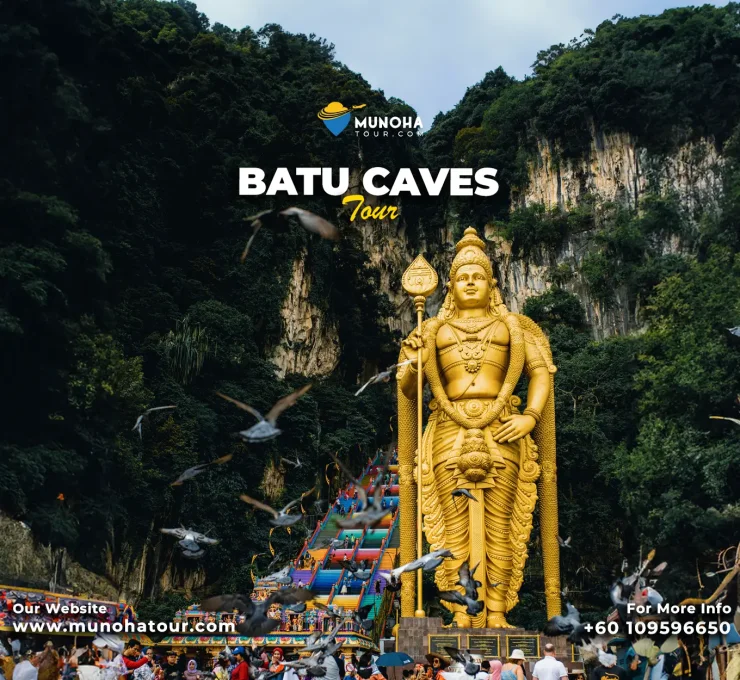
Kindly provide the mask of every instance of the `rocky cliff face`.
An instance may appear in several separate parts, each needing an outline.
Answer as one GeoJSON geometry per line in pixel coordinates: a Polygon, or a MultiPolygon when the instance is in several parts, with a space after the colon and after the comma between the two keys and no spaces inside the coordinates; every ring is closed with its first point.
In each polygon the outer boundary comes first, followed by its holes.
{"type": "MultiPolygon", "coordinates": [[[[581,160],[558,162],[556,150],[546,140],[539,143],[537,156],[529,164],[529,187],[517,200],[514,209],[536,203],[568,210],[577,206],[586,196],[599,202],[618,202],[634,210],[639,208],[640,200],[648,190],[676,193],[689,219],[697,220],[703,212],[714,208],[721,189],[721,158],[711,140],[702,140],[682,146],[675,154],[660,156],[651,154],[626,133],[603,133],[594,128],[589,153],[581,160]]],[[[615,302],[607,308],[590,296],[587,284],[577,273],[584,257],[589,251],[589,234],[580,234],[567,238],[557,253],[538,253],[525,260],[513,257],[510,244],[497,235],[492,224],[485,231],[505,302],[512,311],[521,312],[526,299],[547,291],[551,269],[567,263],[576,274],[566,288],[579,297],[584,306],[595,338],[632,332],[638,327],[639,303],[629,302],[625,291],[615,291],[615,302]]],[[[274,359],[281,372],[294,371],[310,375],[327,375],[337,365],[340,350],[336,330],[327,326],[318,310],[307,301],[310,279],[300,261],[296,261],[292,283],[282,311],[285,327],[284,342],[275,350],[274,359]]],[[[396,313],[386,320],[390,328],[405,335],[414,328],[414,308],[401,286],[402,273],[417,254],[408,241],[402,220],[362,220],[358,218],[350,227],[357,232],[373,266],[380,271],[380,287],[396,308],[396,313]]],[[[433,248],[425,249],[440,278],[440,287],[427,303],[427,312],[435,314],[444,298],[444,285],[454,253],[453,234],[459,226],[453,214],[443,227],[433,248]]],[[[680,253],[684,245],[676,238],[665,242],[665,252],[680,253]]],[[[359,176],[355,175],[350,193],[359,193],[359,176]]],[[[377,205],[378,199],[366,196],[367,205],[377,205]]]]}
{"type": "Polygon", "coordinates": [[[65,550],[53,548],[37,543],[29,527],[0,513],[0,583],[13,584],[34,588],[53,590],[59,592],[73,592],[107,600],[116,600],[119,593],[107,580],[85,569],[71,559],[65,550]]]}
{"type": "Polygon", "coordinates": [[[273,349],[272,360],[278,368],[279,377],[284,377],[286,373],[299,373],[312,376],[321,376],[330,374],[337,366],[340,355],[339,337],[336,327],[328,323],[322,311],[309,301],[312,279],[311,274],[306,265],[304,252],[294,263],[287,295],[281,309],[281,317],[283,321],[283,334],[280,344],[273,349]]]}
{"type": "MultiPolygon", "coordinates": [[[[642,197],[651,190],[662,194],[675,193],[689,221],[697,221],[705,212],[714,210],[721,191],[721,171],[722,159],[711,140],[704,139],[681,147],[673,155],[652,155],[625,132],[608,134],[593,129],[591,147],[586,157],[578,161],[557,162],[552,145],[543,141],[538,146],[538,154],[529,166],[529,186],[520,199],[519,206],[541,203],[550,208],[573,209],[588,195],[598,202],[615,202],[637,211],[642,197]]],[[[543,293],[549,285],[547,280],[551,269],[561,264],[568,264],[576,276],[565,287],[582,301],[595,338],[632,332],[639,324],[639,303],[630,303],[625,290],[616,290],[614,303],[608,307],[591,298],[587,285],[578,273],[584,257],[589,251],[589,234],[579,234],[567,238],[558,253],[536,255],[528,260],[513,259],[509,245],[496,238],[491,228],[487,234],[494,246],[504,298],[512,311],[520,311],[528,297],[543,293]]],[[[681,253],[685,245],[672,237],[664,243],[664,253],[681,253]]]]}

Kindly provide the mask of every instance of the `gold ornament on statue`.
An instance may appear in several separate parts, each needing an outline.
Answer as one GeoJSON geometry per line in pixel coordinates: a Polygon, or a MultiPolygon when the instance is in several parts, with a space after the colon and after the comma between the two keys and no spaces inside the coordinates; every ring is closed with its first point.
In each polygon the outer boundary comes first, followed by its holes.
{"type": "MultiPolygon", "coordinates": [[[[436,272],[420,253],[404,273],[402,281],[404,289],[408,294],[414,296],[414,302],[417,315],[417,331],[420,335],[422,331],[423,316],[426,298],[436,290],[438,283],[438,278],[436,272]]],[[[414,532],[417,538],[415,555],[407,561],[422,557],[423,552],[422,527],[421,509],[422,505],[422,486],[416,482],[416,505],[415,520],[416,524],[414,532]]],[[[420,618],[425,616],[422,593],[422,571],[418,569],[416,574],[417,584],[417,591],[416,595],[417,605],[414,615],[420,618]]],[[[417,405],[417,433],[416,440],[421,442],[423,427],[423,405],[420,399],[417,405]]],[[[422,349],[418,347],[417,356],[417,389],[420,393],[422,389],[422,349]]],[[[406,601],[411,602],[409,592],[413,587],[409,588],[413,574],[409,573],[402,582],[402,587],[406,588],[406,601]]],[[[416,454],[416,479],[420,480],[422,476],[422,458],[416,454]]],[[[411,512],[411,503],[407,501],[407,517],[411,512]]],[[[408,479],[408,475],[401,470],[400,477],[408,479]]],[[[410,555],[411,551],[407,545],[406,554],[410,555]]]]}
{"type": "Polygon", "coordinates": [[[471,482],[479,482],[485,479],[493,464],[493,457],[489,451],[484,438],[483,431],[476,429],[471,429],[466,432],[458,461],[458,466],[465,479],[471,482]]]}
{"type": "MultiPolygon", "coordinates": [[[[554,371],[549,344],[542,330],[527,317],[511,313],[504,304],[484,244],[472,227],[457,244],[444,302],[437,316],[421,323],[425,299],[437,287],[436,273],[420,255],[403,275],[404,290],[415,297],[418,328],[403,341],[399,360],[415,359],[414,364],[398,371],[400,509],[401,562],[409,562],[421,554],[422,526],[431,550],[450,549],[455,557],[444,561],[434,574],[439,590],[455,589],[458,569],[463,561],[479,565],[475,577],[485,585],[478,589],[484,611],[471,617],[464,606],[446,603],[459,627],[509,627],[504,615],[517,604],[524,571],[535,506],[539,499],[547,616],[560,613],[558,521],[555,452],[554,371]],[[426,431],[422,429],[423,383],[426,378],[433,396],[426,431]],[[513,393],[524,372],[529,378],[527,406],[520,411],[521,400],[513,393]],[[471,497],[452,497],[452,490],[466,488],[471,497]]],[[[419,578],[415,598],[413,574],[402,580],[402,616],[423,615],[419,578]]]]}

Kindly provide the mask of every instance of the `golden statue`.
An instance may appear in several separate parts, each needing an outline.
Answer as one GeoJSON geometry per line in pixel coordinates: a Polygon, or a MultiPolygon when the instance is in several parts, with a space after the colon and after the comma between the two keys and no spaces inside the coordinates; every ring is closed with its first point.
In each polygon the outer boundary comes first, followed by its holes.
{"type": "MultiPolygon", "coordinates": [[[[437,316],[424,322],[421,337],[417,328],[403,341],[399,362],[416,358],[422,346],[423,376],[431,387],[430,415],[422,440],[422,500],[423,530],[431,550],[447,548],[455,555],[436,570],[435,581],[440,590],[455,589],[461,562],[468,560],[480,582],[479,595],[484,604],[483,612],[471,618],[461,605],[446,603],[459,627],[509,628],[505,616],[518,602],[535,504],[539,494],[541,536],[548,617],[560,613],[560,591],[553,382],[555,370],[547,337],[531,319],[511,312],[504,306],[484,243],[470,227],[456,247],[446,298],[437,316]],[[520,413],[521,400],[512,394],[524,370],[529,378],[527,404],[520,413]],[[467,489],[475,500],[451,493],[457,489],[467,489]]],[[[416,559],[417,543],[416,521],[417,369],[415,362],[398,370],[401,562],[416,559]]],[[[402,588],[402,616],[415,616],[414,574],[404,574],[402,588]]]]}

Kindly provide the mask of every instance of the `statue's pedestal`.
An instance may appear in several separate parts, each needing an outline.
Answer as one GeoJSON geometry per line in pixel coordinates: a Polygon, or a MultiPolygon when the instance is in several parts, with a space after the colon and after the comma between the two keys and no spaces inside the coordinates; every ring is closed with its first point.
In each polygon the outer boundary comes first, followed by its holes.
{"type": "Polygon", "coordinates": [[[551,638],[543,635],[538,631],[529,631],[518,628],[496,629],[443,627],[443,620],[439,618],[416,618],[408,617],[400,619],[396,641],[396,651],[407,653],[419,663],[427,663],[426,654],[434,651],[445,656],[444,646],[456,647],[480,655],[485,659],[506,659],[511,651],[516,648],[521,649],[527,658],[529,669],[543,656],[543,646],[549,642],[555,645],[557,658],[565,664],[569,671],[583,667],[583,663],[577,659],[577,653],[565,637],[551,638]]]}

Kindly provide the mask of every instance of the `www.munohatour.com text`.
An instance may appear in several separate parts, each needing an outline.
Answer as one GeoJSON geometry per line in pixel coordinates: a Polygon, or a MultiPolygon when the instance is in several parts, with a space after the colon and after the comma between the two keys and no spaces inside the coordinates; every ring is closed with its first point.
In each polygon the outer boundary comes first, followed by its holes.
{"type": "MultiPolygon", "coordinates": [[[[144,621],[133,622],[131,621],[115,622],[91,620],[43,621],[14,621],[12,625],[15,632],[20,633],[157,633],[186,634],[235,634],[235,624],[231,622],[202,622],[172,621],[166,622],[144,621]]],[[[86,616],[107,613],[106,606],[91,603],[84,605],[52,603],[33,605],[25,605],[18,603],[13,606],[13,613],[18,614],[40,615],[44,613],[51,616],[66,615],[86,616]]]]}
{"type": "Polygon", "coordinates": [[[191,625],[186,622],[160,622],[148,621],[130,622],[67,621],[63,622],[47,622],[19,621],[12,624],[16,633],[134,633],[168,633],[181,635],[186,634],[212,634],[235,635],[235,624],[227,622],[197,622],[191,625]]]}

